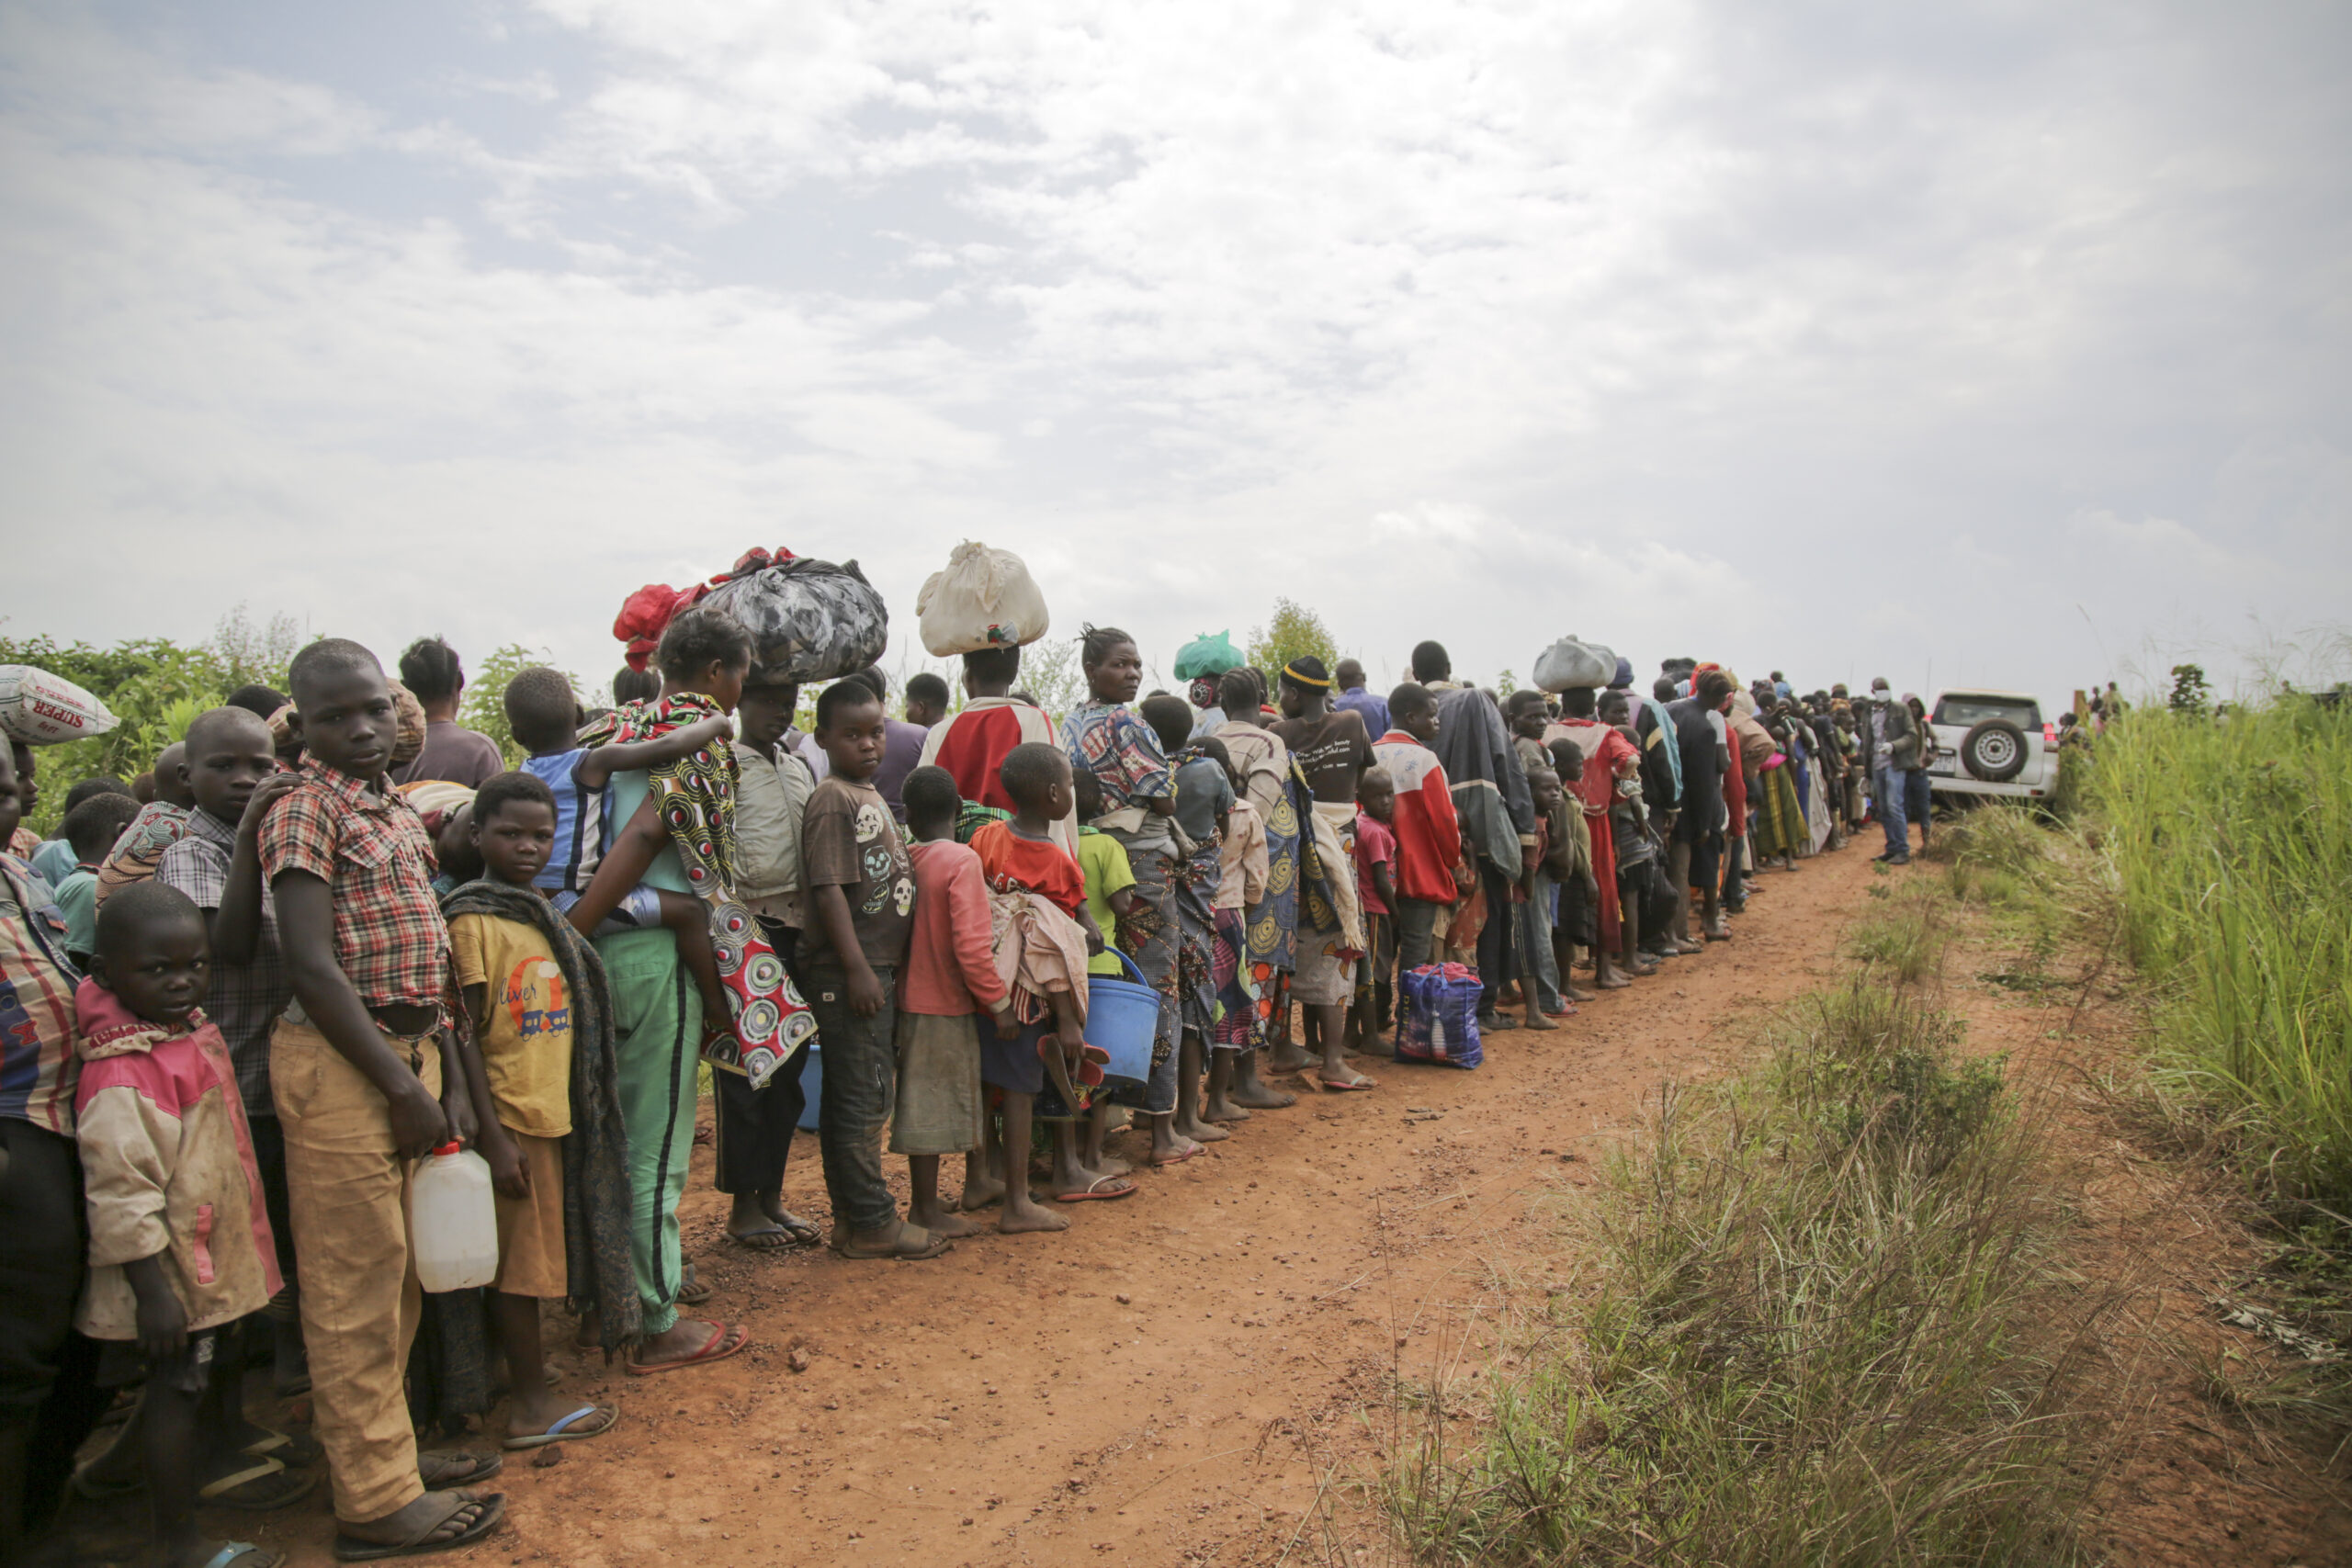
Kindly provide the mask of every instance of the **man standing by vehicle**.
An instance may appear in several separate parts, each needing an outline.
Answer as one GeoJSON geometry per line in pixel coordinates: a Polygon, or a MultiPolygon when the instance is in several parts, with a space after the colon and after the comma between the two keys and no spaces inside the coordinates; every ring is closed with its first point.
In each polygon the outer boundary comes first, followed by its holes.
{"type": "Polygon", "coordinates": [[[1920,764],[1918,731],[1906,705],[1895,698],[1885,677],[1874,678],[1863,718],[1872,785],[1872,808],[1878,817],[1885,838],[1886,852],[1874,859],[1893,866],[1909,863],[1905,796],[1909,773],[1920,764]]]}

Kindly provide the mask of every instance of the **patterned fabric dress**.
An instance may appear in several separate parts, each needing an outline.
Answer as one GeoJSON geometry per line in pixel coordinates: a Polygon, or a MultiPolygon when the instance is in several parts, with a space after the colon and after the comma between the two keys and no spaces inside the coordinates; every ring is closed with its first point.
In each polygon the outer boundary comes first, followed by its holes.
{"type": "Polygon", "coordinates": [[[1269,866],[1264,896],[1249,925],[1240,966],[1247,978],[1254,1021],[1252,1035],[1245,1043],[1234,1031],[1219,1036],[1219,1043],[1248,1049],[1272,1039],[1273,1019],[1286,1001],[1285,977],[1295,969],[1300,882],[1300,850],[1303,822],[1290,783],[1292,769],[1284,743],[1259,727],[1230,720],[1217,731],[1245,784],[1244,791],[1264,821],[1269,866]]]}
{"type": "Polygon", "coordinates": [[[1091,824],[1118,840],[1126,852],[1135,879],[1132,912],[1119,921],[1115,943],[1135,964],[1162,999],[1153,1049],[1151,1079],[1139,1097],[1125,1089],[1114,1097],[1125,1104],[1140,1098],[1140,1108],[1155,1115],[1174,1110],[1175,1098],[1174,1054],[1182,1022],[1179,965],[1182,931],[1176,903],[1177,864],[1174,838],[1167,821],[1139,804],[1172,796],[1174,778],[1157,736],[1128,706],[1089,702],[1074,708],[1065,719],[1064,746],[1074,768],[1091,772],[1102,787],[1105,815],[1091,824]]]}
{"type": "MultiPolygon", "coordinates": [[[[650,787],[694,892],[707,907],[717,969],[732,1013],[733,1036],[714,1032],[703,1044],[705,1056],[742,1072],[756,1090],[816,1030],[816,1021],[756,921],[733,891],[737,768],[731,747],[723,741],[648,772],[650,787]]],[[[623,706],[582,732],[578,742],[584,747],[647,739],[719,714],[715,701],[699,694],[684,694],[623,706]]]]}

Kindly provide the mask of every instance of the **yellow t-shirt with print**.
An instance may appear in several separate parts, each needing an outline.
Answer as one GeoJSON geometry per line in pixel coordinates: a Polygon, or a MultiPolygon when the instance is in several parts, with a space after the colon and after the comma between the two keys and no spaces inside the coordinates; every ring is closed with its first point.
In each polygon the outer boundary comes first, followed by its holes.
{"type": "Polygon", "coordinates": [[[448,922],[452,953],[461,987],[488,987],[488,1016],[479,1044],[498,1121],[512,1132],[537,1137],[560,1137],[571,1132],[569,1082],[573,1048],[571,999],[561,970],[541,932],[535,926],[484,915],[462,915],[448,922]]]}

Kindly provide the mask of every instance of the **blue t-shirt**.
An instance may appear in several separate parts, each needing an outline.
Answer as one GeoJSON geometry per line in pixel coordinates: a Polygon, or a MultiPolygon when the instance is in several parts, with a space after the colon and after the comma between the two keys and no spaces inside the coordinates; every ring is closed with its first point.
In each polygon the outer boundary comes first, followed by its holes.
{"type": "Polygon", "coordinates": [[[1175,819],[1185,834],[1197,844],[1214,840],[1217,831],[1216,815],[1230,809],[1236,798],[1226,768],[1212,758],[1200,756],[1180,767],[1175,773],[1175,819]]]}
{"type": "Polygon", "coordinates": [[[97,911],[96,903],[96,877],[95,871],[77,865],[55,886],[55,904],[66,921],[63,944],[69,954],[86,955],[95,953],[95,930],[97,911]]]}
{"type": "Polygon", "coordinates": [[[1364,688],[1353,688],[1339,693],[1334,699],[1333,705],[1337,710],[1356,712],[1363,717],[1370,739],[1376,741],[1391,728],[1388,706],[1385,699],[1372,694],[1364,688]]]}
{"type": "Polygon", "coordinates": [[[587,748],[577,748],[526,760],[522,769],[547,784],[556,800],[556,833],[548,862],[534,880],[534,886],[552,893],[582,894],[591,881],[605,848],[604,818],[605,791],[581,785],[576,775],[587,748]]]}

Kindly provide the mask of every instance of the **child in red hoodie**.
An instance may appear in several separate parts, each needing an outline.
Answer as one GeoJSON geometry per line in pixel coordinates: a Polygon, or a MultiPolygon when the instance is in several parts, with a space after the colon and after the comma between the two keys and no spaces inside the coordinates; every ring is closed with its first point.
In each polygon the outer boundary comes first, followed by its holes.
{"type": "MultiPolygon", "coordinates": [[[[281,1286],[259,1173],[227,1043],[199,1010],[209,984],[209,942],[204,916],[182,892],[152,880],[119,887],[97,916],[93,973],[76,991],[78,1078],[75,1118],[90,1233],[90,1273],[76,1325],[93,1339],[133,1343],[146,1362],[146,1389],[132,1429],[119,1440],[144,1463],[157,1556],[166,1562],[233,1561],[234,1553],[198,1534],[195,1522],[198,1467],[204,1457],[236,1452],[246,1438],[234,1397],[229,1328],[266,1303],[281,1286]]],[[[284,1474],[282,1465],[239,1486],[240,1506],[281,1507],[311,1491],[315,1476],[284,1474]]]]}

